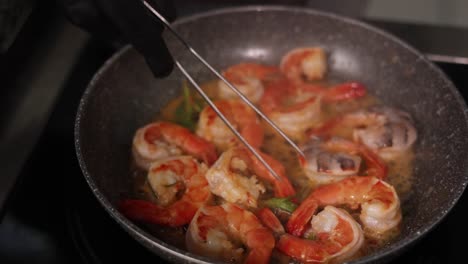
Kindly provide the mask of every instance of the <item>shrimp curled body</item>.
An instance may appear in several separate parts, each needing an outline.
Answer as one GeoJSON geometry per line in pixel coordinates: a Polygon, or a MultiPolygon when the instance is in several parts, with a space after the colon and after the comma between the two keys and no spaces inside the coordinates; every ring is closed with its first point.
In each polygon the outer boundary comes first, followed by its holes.
{"type": "Polygon", "coordinates": [[[393,186],[375,177],[369,176],[365,177],[361,176],[353,176],[332,184],[322,186],[313,191],[307,199],[318,201],[319,205],[347,205],[353,208],[361,207],[360,219],[366,232],[370,235],[384,233],[398,226],[402,218],[399,198],[393,186]]]}
{"type": "Polygon", "coordinates": [[[259,103],[260,107],[265,114],[289,136],[295,138],[301,138],[306,130],[314,125],[320,120],[321,110],[321,96],[317,96],[314,94],[298,94],[299,90],[288,80],[284,79],[280,79],[270,83],[267,87],[264,94],[259,103]]]}
{"type": "MultiPolygon", "coordinates": [[[[227,118],[231,122],[235,128],[246,140],[250,144],[254,147],[259,147],[263,142],[264,132],[256,113],[249,107],[240,101],[236,100],[220,100],[215,102],[215,104],[218,108],[227,118]]],[[[214,144],[219,150],[223,151],[238,144],[238,139],[226,125],[211,107],[207,106],[201,111],[196,132],[199,136],[214,144]]]]}
{"type": "Polygon", "coordinates": [[[411,117],[408,113],[393,108],[382,106],[375,106],[368,109],[358,111],[330,120],[319,127],[309,132],[310,135],[321,135],[330,134],[336,128],[342,128],[351,129],[352,133],[351,137],[354,141],[359,142],[376,152],[379,156],[385,160],[391,160],[396,158],[409,149],[415,142],[417,138],[417,132],[411,117]]]}
{"type": "Polygon", "coordinates": [[[304,234],[304,238],[295,236],[288,234],[281,236],[277,244],[277,248],[282,252],[294,258],[307,263],[320,263],[332,260],[345,260],[352,256],[362,247],[364,240],[363,232],[359,224],[345,211],[331,206],[327,206],[319,213],[312,218],[311,222],[311,228],[304,234]],[[311,237],[314,239],[306,239],[311,237]]]}
{"type": "Polygon", "coordinates": [[[180,226],[190,223],[197,210],[203,205],[210,201],[212,195],[205,177],[207,169],[206,165],[198,163],[198,161],[189,156],[177,156],[157,161],[153,163],[148,173],[148,180],[152,188],[158,199],[158,204],[143,200],[135,200],[129,199],[121,201],[119,205],[120,212],[124,215],[133,220],[142,222],[169,226],[173,227],[180,226]],[[182,194],[180,199],[176,198],[182,194]]]}
{"type": "Polygon", "coordinates": [[[137,165],[143,169],[148,170],[152,162],[161,159],[173,156],[181,155],[185,153],[203,160],[207,165],[211,165],[217,158],[216,150],[213,145],[202,138],[195,135],[187,129],[181,126],[168,122],[155,122],[138,129],[133,139],[133,155],[137,165]]]}
{"type": "Polygon", "coordinates": [[[365,173],[360,175],[370,175],[375,176],[381,179],[385,179],[387,172],[387,168],[385,164],[378,156],[361,144],[355,143],[351,141],[336,137],[328,139],[313,137],[301,147],[305,156],[304,158],[300,157],[300,164],[307,176],[312,180],[319,184],[326,184],[336,182],[350,176],[356,175],[360,172],[365,173]],[[364,164],[366,168],[363,171],[364,164]]]}
{"type": "Polygon", "coordinates": [[[258,198],[261,193],[265,192],[265,187],[263,183],[258,181],[257,177],[272,184],[275,192],[275,196],[284,197],[294,195],[295,191],[285,174],[285,170],[282,164],[266,154],[261,153],[262,156],[282,179],[280,180],[275,179],[267,169],[245,148],[238,147],[232,148],[223,153],[213,166],[207,172],[206,177],[213,193],[220,196],[229,202],[239,204],[250,207],[256,207],[258,198]]]}
{"type": "Polygon", "coordinates": [[[305,131],[319,123],[322,118],[322,105],[352,100],[365,96],[367,91],[364,85],[354,82],[343,83],[327,88],[315,85],[307,84],[295,84],[286,79],[277,79],[277,80],[269,82],[265,89],[265,93],[259,102],[260,107],[269,118],[273,121],[288,135],[295,138],[299,138],[303,137],[305,131]]]}
{"type": "Polygon", "coordinates": [[[189,226],[186,236],[186,244],[190,252],[227,262],[261,264],[265,264],[269,262],[270,256],[275,244],[275,240],[272,233],[265,227],[261,223],[253,213],[238,206],[233,204],[226,203],[220,206],[206,206],[201,208],[193,219],[189,226]],[[241,246],[245,245],[247,251],[241,246]]]}

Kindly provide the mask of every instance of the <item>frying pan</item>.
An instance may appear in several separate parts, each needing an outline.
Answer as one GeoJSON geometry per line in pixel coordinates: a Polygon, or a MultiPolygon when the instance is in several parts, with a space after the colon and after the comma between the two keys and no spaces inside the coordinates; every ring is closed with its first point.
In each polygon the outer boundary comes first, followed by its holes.
{"type": "MultiPolygon", "coordinates": [[[[189,17],[175,22],[173,27],[204,57],[219,70],[240,62],[253,61],[269,64],[277,64],[283,54],[296,47],[307,46],[323,46],[329,55],[329,77],[338,80],[358,80],[366,84],[370,93],[382,99],[386,104],[408,111],[414,118],[419,135],[417,143],[412,190],[402,201],[403,219],[401,235],[395,240],[377,251],[352,263],[362,263],[387,261],[429,232],[452,208],[463,192],[468,181],[468,161],[467,157],[468,135],[466,105],[454,86],[440,70],[420,53],[402,41],[385,32],[361,22],[328,13],[288,7],[260,7],[256,6],[218,10],[189,17]]],[[[174,262],[186,262],[207,263],[209,259],[192,254],[167,243],[147,232],[127,219],[116,210],[118,200],[132,195],[133,183],[130,173],[132,137],[136,129],[152,121],[162,107],[172,98],[180,94],[182,75],[177,71],[165,79],[154,79],[143,60],[132,48],[126,47],[110,58],[93,78],[83,96],[78,111],[75,129],[77,155],[85,178],[97,198],[113,218],[132,236],[152,251],[174,262]]],[[[189,55],[176,40],[167,36],[167,42],[175,57],[179,59],[200,83],[213,78],[204,67],[189,55]]]]}

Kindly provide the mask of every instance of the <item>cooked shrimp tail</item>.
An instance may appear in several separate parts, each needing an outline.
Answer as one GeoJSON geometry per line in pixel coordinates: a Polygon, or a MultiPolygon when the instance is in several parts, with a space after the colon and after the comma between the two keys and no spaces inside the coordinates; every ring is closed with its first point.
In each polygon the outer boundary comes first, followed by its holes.
{"type": "Polygon", "coordinates": [[[182,226],[190,222],[191,219],[195,214],[198,208],[187,202],[179,202],[178,206],[169,211],[169,210],[161,206],[155,204],[149,201],[143,200],[126,199],[120,202],[118,207],[120,212],[128,218],[138,222],[169,226],[173,227],[182,226]]]}
{"type": "Polygon", "coordinates": [[[332,87],[325,90],[323,95],[323,99],[325,103],[332,102],[336,102],[350,100],[362,97],[366,95],[367,91],[366,87],[362,84],[357,82],[346,82],[348,83],[343,83],[332,87]]]}
{"type": "Polygon", "coordinates": [[[173,227],[177,226],[181,226],[189,223],[199,208],[211,200],[211,193],[207,182],[205,176],[207,169],[203,164],[199,164],[196,160],[188,156],[181,156],[166,159],[153,163],[148,174],[148,180],[153,191],[157,196],[159,204],[143,200],[124,200],[119,203],[119,209],[122,214],[131,219],[136,221],[173,227]],[[181,199],[176,199],[182,194],[181,199]]]}
{"type": "Polygon", "coordinates": [[[366,162],[366,176],[374,176],[380,179],[386,179],[388,171],[388,168],[383,160],[371,150],[364,146],[365,145],[358,144],[357,149],[361,155],[362,155],[366,162]]]}
{"type": "Polygon", "coordinates": [[[270,166],[281,178],[281,180],[276,179],[258,159],[249,151],[247,152],[253,165],[254,172],[260,177],[267,180],[273,184],[276,197],[287,197],[295,195],[295,191],[291,183],[286,175],[286,170],[284,166],[277,160],[270,156],[265,153],[258,151],[262,157],[270,166]]]}
{"type": "Polygon", "coordinates": [[[318,208],[318,201],[311,197],[306,198],[292,214],[286,225],[287,232],[293,235],[297,236],[301,236],[305,233],[307,224],[310,220],[318,208]]]}
{"type": "Polygon", "coordinates": [[[275,235],[281,235],[285,233],[285,230],[283,226],[279,220],[273,212],[268,208],[263,208],[258,211],[257,212],[256,214],[263,224],[271,230],[272,230],[275,235]]]}

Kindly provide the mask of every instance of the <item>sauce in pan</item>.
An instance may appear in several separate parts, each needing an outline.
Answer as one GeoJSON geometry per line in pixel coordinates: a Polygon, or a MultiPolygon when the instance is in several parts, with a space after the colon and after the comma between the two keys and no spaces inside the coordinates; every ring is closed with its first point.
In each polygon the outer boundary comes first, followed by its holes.
{"type": "MultiPolygon", "coordinates": [[[[389,243],[399,234],[401,211],[399,207],[388,223],[397,220],[396,224],[366,224],[360,215],[361,207],[355,204],[335,204],[336,208],[321,205],[315,213],[316,223],[324,222],[336,232],[348,224],[330,224],[330,220],[323,218],[335,214],[337,221],[345,221],[348,214],[353,220],[347,220],[351,226],[356,222],[363,237],[364,242],[356,240],[354,249],[346,248],[345,243],[355,243],[318,229],[312,224],[305,224],[305,232],[288,226],[292,213],[300,210],[316,190],[325,190],[326,186],[338,184],[354,177],[383,176],[384,184],[378,189],[366,192],[363,196],[383,200],[374,210],[382,210],[389,198],[388,194],[393,186],[403,206],[411,190],[414,153],[412,145],[415,139],[406,125],[411,126],[411,119],[404,113],[385,107],[380,100],[366,93],[357,95],[353,92],[347,97],[341,94],[348,92],[347,88],[363,88],[354,83],[339,84],[336,80],[323,80],[320,71],[300,75],[295,68],[285,73],[288,63],[283,61],[279,70],[287,76],[292,87],[306,86],[302,91],[293,93],[294,99],[284,99],[290,95],[276,95],[277,91],[267,90],[278,81],[276,68],[251,64],[240,64],[232,67],[224,72],[225,76],[237,85],[254,86],[259,85],[255,78],[260,78],[265,85],[263,95],[242,91],[285,131],[306,153],[306,158],[302,161],[290,145],[262,120],[258,126],[264,130],[263,140],[258,147],[260,151],[272,157],[284,167],[286,176],[294,190],[293,195],[283,195],[282,202],[294,207],[289,211],[282,206],[271,202],[281,192],[275,182],[257,177],[263,185],[254,204],[238,202],[241,207],[258,215],[264,206],[270,208],[289,233],[296,235],[294,239],[286,239],[284,234],[272,232],[277,243],[269,258],[270,263],[304,262],[295,250],[301,247],[316,247],[312,258],[318,262],[337,263],[367,255],[389,243]],[[301,118],[309,114],[302,109],[313,109],[310,91],[318,95],[320,113],[313,123],[299,131],[290,128],[291,120],[300,122],[301,118]],[[335,138],[344,139],[353,146],[359,145],[343,155],[339,154],[347,147],[329,145],[335,138]],[[305,147],[316,135],[326,147],[319,150],[310,151],[305,147]],[[349,158],[347,154],[360,156],[361,165],[353,175],[335,176],[341,173],[347,173],[360,162],[349,158]],[[248,79],[242,79],[244,73],[248,75],[248,79]],[[238,73],[239,67],[246,71],[238,73]],[[377,123],[380,127],[370,128],[377,123]],[[295,244],[296,238],[303,239],[295,244]],[[329,92],[341,85],[335,92],[329,92]],[[365,112],[365,120],[360,119],[365,112]]],[[[194,233],[194,222],[200,224],[204,213],[199,211],[191,222],[175,227],[169,227],[148,222],[131,214],[126,214],[144,225],[145,229],[160,239],[177,247],[226,261],[241,262],[254,257],[248,254],[254,250],[244,243],[243,237],[229,231],[228,237],[237,248],[222,254],[193,245],[198,237],[194,233]]],[[[155,118],[155,122],[164,121],[180,123],[208,141],[212,141],[200,127],[200,111],[206,106],[197,95],[191,93],[186,89],[184,94],[168,103],[155,118]],[[192,104],[193,109],[187,109],[187,102],[192,104]]],[[[132,173],[135,177],[136,198],[159,204],[159,198],[149,182],[146,171],[134,165],[132,173]]],[[[218,81],[210,81],[201,86],[213,101],[226,100],[235,100],[225,91],[221,93],[218,81]]],[[[218,174],[207,172],[207,176],[213,196],[209,203],[210,206],[220,205],[232,198],[226,194],[229,190],[217,191],[209,177],[218,174]]],[[[246,124],[253,125],[246,121],[249,112],[245,112],[236,119],[238,131],[246,124]]],[[[238,161],[233,173],[241,173],[246,170],[244,163],[238,161]]],[[[218,156],[232,148],[215,144],[218,156]]],[[[176,190],[175,197],[180,200],[188,186],[176,190]]],[[[250,174],[258,172],[251,163],[246,163],[250,174]]],[[[295,60],[294,55],[288,54],[284,60],[295,60]]],[[[179,183],[168,182],[167,187],[172,188],[179,183]]],[[[221,158],[209,169],[219,166],[221,158]]],[[[209,232],[203,234],[204,240],[211,236],[209,232]]],[[[248,175],[251,185],[257,183],[248,175]]],[[[234,217],[224,208],[230,220],[234,217]]],[[[267,225],[261,216],[258,222],[267,225]]],[[[233,153],[230,162],[237,159],[233,153]]],[[[348,230],[340,236],[350,235],[348,230]]],[[[198,226],[196,232],[201,232],[202,227],[198,226]]],[[[232,109],[223,113],[232,114],[232,109]]],[[[218,237],[216,241],[227,241],[218,237]]],[[[230,103],[231,108],[239,107],[230,103]]],[[[209,120],[208,125],[216,121],[209,120]]],[[[289,191],[285,187],[283,194],[289,191]]]]}

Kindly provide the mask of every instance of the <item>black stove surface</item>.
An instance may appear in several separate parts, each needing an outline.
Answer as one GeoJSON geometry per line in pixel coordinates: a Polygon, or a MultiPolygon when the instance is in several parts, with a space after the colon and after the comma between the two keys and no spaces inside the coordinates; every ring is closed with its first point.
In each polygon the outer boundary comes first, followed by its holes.
{"type": "MultiPolygon", "coordinates": [[[[91,40],[81,54],[58,99],[50,118],[40,139],[22,170],[15,192],[10,197],[0,228],[0,263],[106,263],[136,261],[143,263],[160,263],[164,261],[147,250],[128,235],[107,213],[95,198],[81,173],[75,153],[73,133],[75,115],[81,94],[94,73],[113,52],[110,47],[104,46],[97,41],[91,40]]],[[[465,194],[445,219],[432,231],[391,263],[462,263],[465,256],[464,241],[468,234],[468,229],[465,225],[468,221],[468,195],[465,194]]],[[[443,63],[438,63],[460,90],[466,100],[468,96],[468,65],[443,63]]]]}

